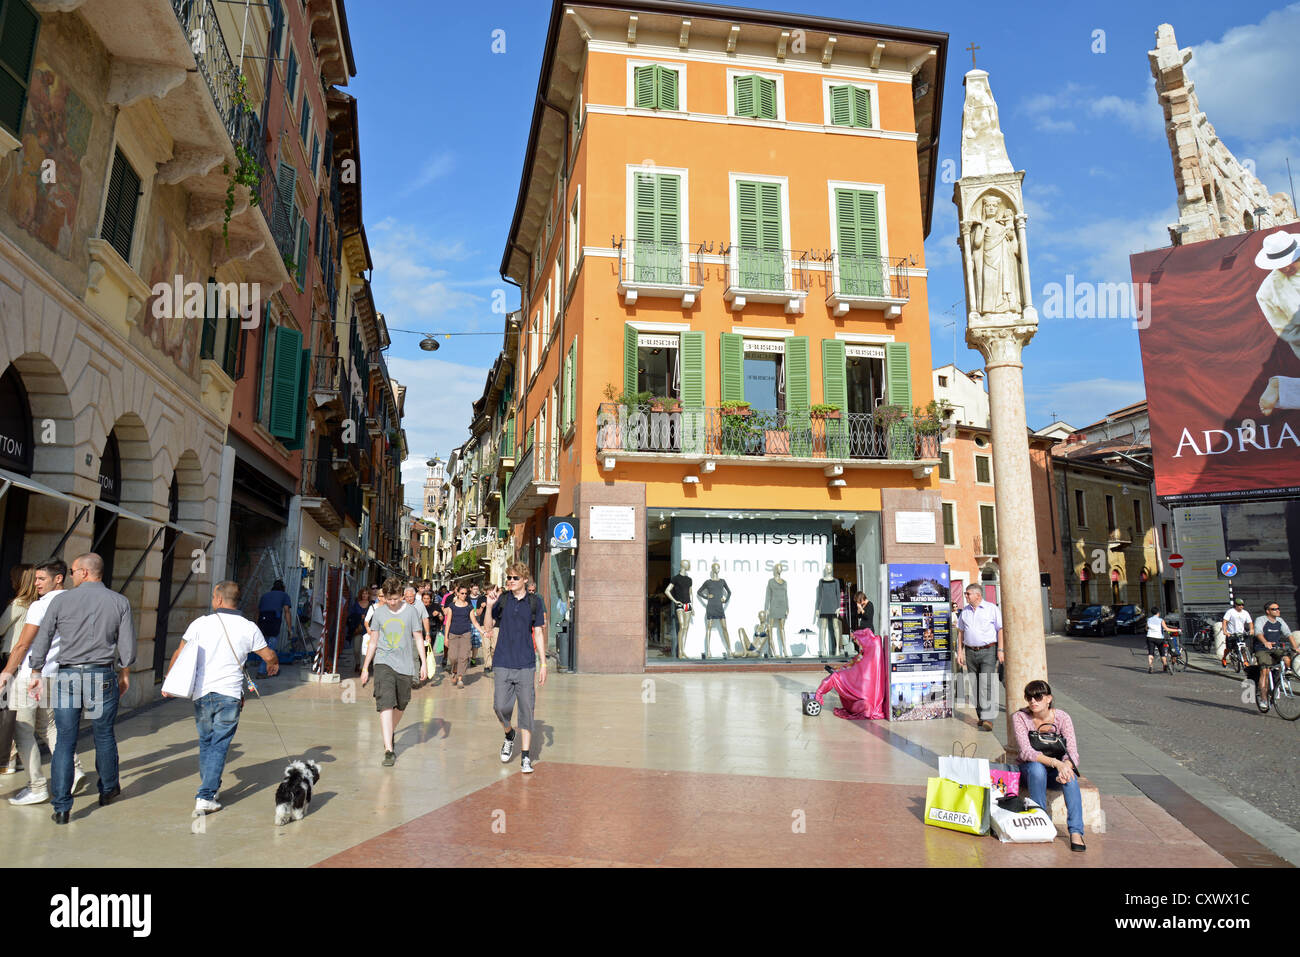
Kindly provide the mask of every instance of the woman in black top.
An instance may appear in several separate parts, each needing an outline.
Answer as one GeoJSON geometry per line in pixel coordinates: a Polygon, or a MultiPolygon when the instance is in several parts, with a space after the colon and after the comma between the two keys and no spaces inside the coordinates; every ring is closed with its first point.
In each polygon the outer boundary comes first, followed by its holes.
{"type": "Polygon", "coordinates": [[[464,688],[463,678],[468,668],[468,663],[472,630],[471,615],[473,607],[468,598],[468,588],[462,585],[457,587],[453,600],[448,604],[444,624],[451,675],[451,679],[457,687],[464,688]]]}
{"type": "Polygon", "coordinates": [[[874,607],[863,591],[856,591],[854,599],[849,609],[849,619],[850,633],[866,628],[874,631],[874,607]]]}

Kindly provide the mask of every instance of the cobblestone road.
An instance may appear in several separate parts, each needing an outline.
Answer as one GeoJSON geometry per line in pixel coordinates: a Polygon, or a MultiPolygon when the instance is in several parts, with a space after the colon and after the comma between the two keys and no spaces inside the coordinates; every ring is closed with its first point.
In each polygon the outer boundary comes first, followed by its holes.
{"type": "MultiPolygon", "coordinates": [[[[1300,722],[1283,721],[1274,714],[1260,716],[1240,677],[1234,680],[1193,670],[1171,675],[1160,674],[1158,659],[1155,674],[1148,675],[1144,641],[1141,637],[1121,635],[1107,638],[1049,638],[1047,648],[1049,671],[1053,685],[1170,755],[1190,770],[1213,780],[1276,819],[1300,830],[1300,771],[1296,770],[1300,747],[1300,722]]],[[[1086,740],[1080,743],[1086,772],[1086,740]]]]}

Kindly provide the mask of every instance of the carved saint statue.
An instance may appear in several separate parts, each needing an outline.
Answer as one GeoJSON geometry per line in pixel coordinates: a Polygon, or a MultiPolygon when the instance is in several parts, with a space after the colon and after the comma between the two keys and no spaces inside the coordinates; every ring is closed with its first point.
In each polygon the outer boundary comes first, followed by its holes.
{"type": "Polygon", "coordinates": [[[971,234],[976,300],[980,314],[1020,312],[1023,305],[1019,287],[1019,247],[1011,210],[998,197],[986,196],[981,201],[982,218],[974,223],[971,234]]]}

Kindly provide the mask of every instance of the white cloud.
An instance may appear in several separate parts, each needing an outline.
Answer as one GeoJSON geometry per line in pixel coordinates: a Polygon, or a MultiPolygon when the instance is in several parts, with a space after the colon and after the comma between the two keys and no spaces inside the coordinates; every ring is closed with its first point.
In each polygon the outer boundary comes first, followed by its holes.
{"type": "Polygon", "coordinates": [[[1039,93],[1028,98],[1019,106],[1019,112],[1029,117],[1037,130],[1050,133],[1077,132],[1079,127],[1075,120],[1085,116],[1104,121],[1117,121],[1125,127],[1149,137],[1160,136],[1163,130],[1163,116],[1154,92],[1153,82],[1147,80],[1144,86],[1145,92],[1131,100],[1112,94],[1099,95],[1094,88],[1071,82],[1055,93],[1039,93]]]}
{"type": "Polygon", "coordinates": [[[486,297],[465,291],[466,282],[438,264],[447,261],[459,261],[470,257],[462,242],[428,237],[416,228],[389,217],[381,221],[370,230],[372,256],[375,264],[375,296],[381,310],[388,315],[423,319],[456,317],[471,328],[488,301],[486,297]]]}
{"type": "Polygon", "coordinates": [[[398,196],[406,196],[426,186],[451,172],[455,165],[453,154],[444,151],[433,155],[423,162],[412,179],[398,192],[398,196]]]}
{"type": "Polygon", "coordinates": [[[1099,420],[1109,413],[1145,398],[1144,382],[1100,377],[1072,382],[1062,382],[1044,387],[1028,386],[1026,390],[1027,409],[1030,422],[1050,423],[1053,414],[1077,427],[1099,420]]]}
{"type": "Polygon", "coordinates": [[[1170,245],[1166,225],[1177,221],[1177,205],[1172,204],[1161,209],[1137,215],[1118,216],[1083,223],[1071,222],[1029,232],[1031,273],[1035,286],[1040,289],[1048,282],[1064,282],[1064,273],[1073,273],[1077,279],[1101,282],[1130,282],[1129,254],[1170,245]],[[1031,269],[1039,257],[1034,253],[1036,248],[1050,251],[1050,255],[1041,256],[1044,262],[1059,263],[1058,269],[1050,271],[1031,269]]]}
{"type": "MultiPolygon", "coordinates": [[[[435,455],[445,462],[450,452],[468,439],[473,402],[481,397],[489,367],[476,367],[433,358],[408,359],[389,357],[387,361],[390,375],[407,387],[403,421],[410,454],[402,469],[413,468],[410,463],[418,463],[418,480],[422,485],[424,462],[435,455]]],[[[490,361],[497,357],[494,352],[485,356],[490,361]]]]}

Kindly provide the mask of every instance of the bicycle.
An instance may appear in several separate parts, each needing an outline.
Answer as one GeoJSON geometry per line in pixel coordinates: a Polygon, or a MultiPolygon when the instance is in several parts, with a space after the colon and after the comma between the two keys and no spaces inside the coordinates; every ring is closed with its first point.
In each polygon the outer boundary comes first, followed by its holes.
{"type": "Polygon", "coordinates": [[[1168,663],[1171,672],[1186,671],[1188,664],[1186,653],[1180,642],[1172,642],[1167,638],[1162,641],[1162,652],[1168,663]]]}
{"type": "Polygon", "coordinates": [[[1280,660],[1267,668],[1268,688],[1268,696],[1267,703],[1259,701],[1257,692],[1257,706],[1262,713],[1267,713],[1270,704],[1275,712],[1285,720],[1294,721],[1300,718],[1300,687],[1294,686],[1284,662],[1280,660]]]}
{"type": "Polygon", "coordinates": [[[1234,646],[1225,653],[1222,663],[1225,667],[1231,667],[1234,673],[1240,673],[1244,665],[1250,664],[1249,655],[1245,647],[1244,636],[1239,633],[1228,637],[1228,641],[1233,642],[1234,646]]]}
{"type": "Polygon", "coordinates": [[[1214,640],[1213,626],[1208,622],[1198,617],[1189,615],[1187,621],[1187,632],[1191,649],[1196,652],[1205,653],[1212,651],[1214,640]]]}

